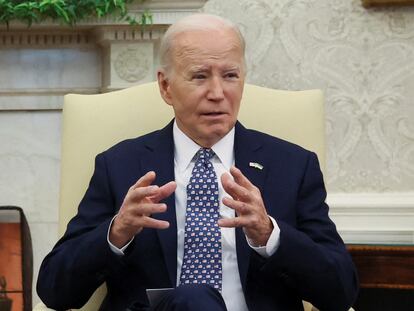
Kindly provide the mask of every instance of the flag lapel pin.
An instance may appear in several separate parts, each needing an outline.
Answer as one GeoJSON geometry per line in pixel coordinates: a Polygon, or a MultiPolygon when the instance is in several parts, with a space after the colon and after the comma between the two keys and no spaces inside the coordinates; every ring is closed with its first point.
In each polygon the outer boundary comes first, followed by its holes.
{"type": "Polygon", "coordinates": [[[255,168],[261,170],[263,169],[263,165],[260,164],[256,162],[249,162],[249,166],[253,168],[255,168]]]}

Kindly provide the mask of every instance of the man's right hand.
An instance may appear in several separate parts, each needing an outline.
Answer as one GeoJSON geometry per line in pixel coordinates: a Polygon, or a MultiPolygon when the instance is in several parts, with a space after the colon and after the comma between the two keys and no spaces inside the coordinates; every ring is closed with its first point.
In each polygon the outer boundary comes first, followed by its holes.
{"type": "Polygon", "coordinates": [[[160,213],[165,212],[167,208],[166,204],[158,202],[174,193],[176,186],[176,182],[172,181],[160,187],[155,185],[151,185],[156,176],[155,172],[151,171],[143,176],[130,188],[125,197],[117,216],[114,220],[110,229],[109,240],[114,246],[121,248],[144,228],[165,229],[169,227],[169,223],[166,221],[159,220],[149,217],[154,213],[160,213]]]}

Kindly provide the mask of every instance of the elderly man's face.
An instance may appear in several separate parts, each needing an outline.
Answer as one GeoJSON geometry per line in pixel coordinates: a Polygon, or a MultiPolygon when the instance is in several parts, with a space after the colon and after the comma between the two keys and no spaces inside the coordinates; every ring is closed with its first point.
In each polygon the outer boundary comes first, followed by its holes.
{"type": "Polygon", "coordinates": [[[166,78],[165,73],[159,73],[158,77],[163,98],[168,104],[173,106],[177,124],[182,131],[202,147],[210,147],[227,134],[236,122],[244,85],[244,77],[243,54],[237,35],[231,30],[221,30],[219,31],[194,31],[181,33],[177,36],[172,53],[173,58],[171,71],[166,78]]]}

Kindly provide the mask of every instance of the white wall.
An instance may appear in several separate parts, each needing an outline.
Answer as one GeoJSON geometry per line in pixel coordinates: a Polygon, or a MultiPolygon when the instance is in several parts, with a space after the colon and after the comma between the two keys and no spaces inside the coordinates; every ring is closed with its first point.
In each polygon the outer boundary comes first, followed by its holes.
{"type": "Polygon", "coordinates": [[[305,89],[320,88],[324,90],[326,99],[328,150],[327,184],[331,192],[369,192],[382,193],[387,192],[414,191],[414,8],[364,9],[360,0],[215,0],[210,0],[205,6],[205,11],[229,18],[240,26],[247,40],[247,53],[250,82],[274,88],[289,89],[305,89]]]}
{"type": "Polygon", "coordinates": [[[414,243],[414,7],[367,9],[363,8],[360,0],[209,0],[203,10],[228,18],[240,26],[247,42],[248,82],[274,88],[294,90],[319,88],[323,90],[326,98],[326,124],[328,144],[326,183],[328,188],[328,201],[331,206],[331,216],[335,221],[342,236],[347,242],[394,243],[414,243]]]}

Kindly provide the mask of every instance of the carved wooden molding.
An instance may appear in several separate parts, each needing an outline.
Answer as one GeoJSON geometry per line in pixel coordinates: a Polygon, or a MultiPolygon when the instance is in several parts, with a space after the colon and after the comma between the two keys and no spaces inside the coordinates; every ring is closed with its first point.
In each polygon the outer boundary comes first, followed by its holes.
{"type": "Polygon", "coordinates": [[[414,5],[414,0],[362,0],[362,3],[364,7],[382,6],[401,5],[414,5]]]}
{"type": "Polygon", "coordinates": [[[18,31],[0,31],[0,44],[2,48],[13,47],[29,48],[47,46],[60,46],[58,47],[72,46],[87,45],[94,44],[94,39],[89,32],[72,29],[73,30],[45,29],[39,29],[31,31],[30,30],[18,31]]]}
{"type": "Polygon", "coordinates": [[[167,29],[167,25],[148,26],[144,28],[138,27],[132,27],[128,25],[102,25],[89,28],[75,28],[71,29],[51,28],[43,28],[28,30],[19,29],[7,31],[0,31],[0,42],[1,48],[6,48],[11,47],[15,48],[52,47],[56,47],[92,45],[96,44],[103,45],[109,44],[115,42],[132,42],[154,40],[159,40],[167,29]]]}
{"type": "Polygon", "coordinates": [[[121,25],[117,26],[105,26],[97,27],[92,31],[95,42],[101,45],[109,44],[115,42],[131,42],[152,40],[156,40],[160,39],[166,30],[168,26],[162,26],[158,25],[150,26],[144,28],[127,26],[128,25],[121,25]]]}

